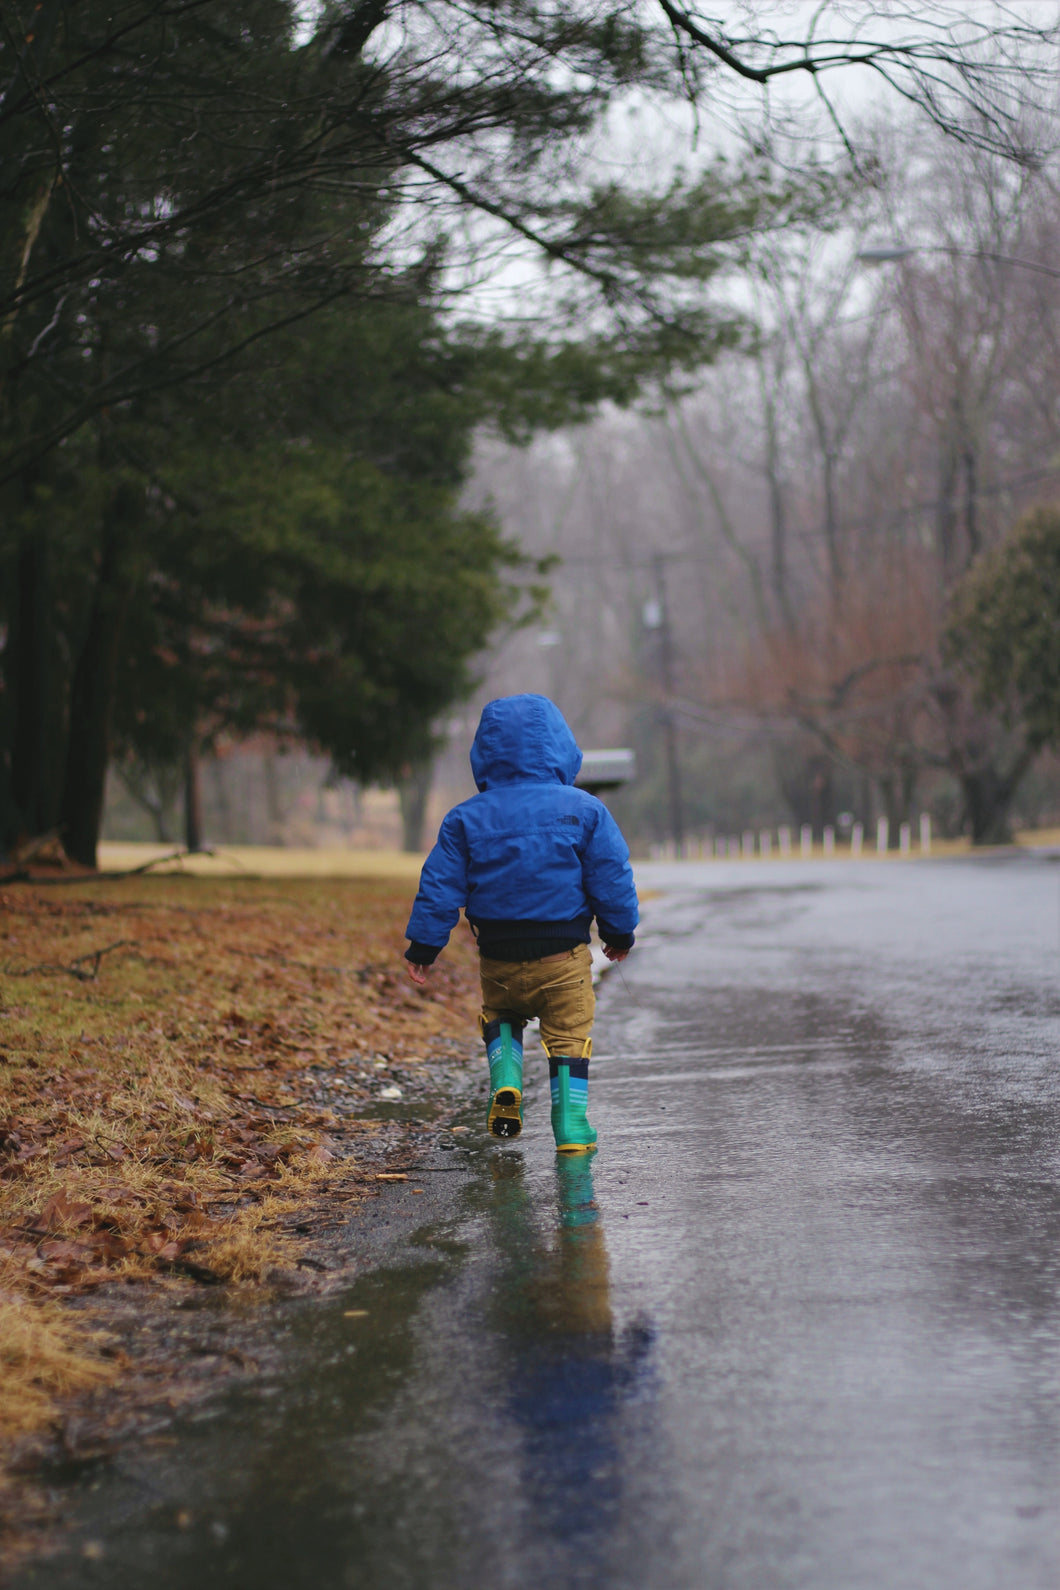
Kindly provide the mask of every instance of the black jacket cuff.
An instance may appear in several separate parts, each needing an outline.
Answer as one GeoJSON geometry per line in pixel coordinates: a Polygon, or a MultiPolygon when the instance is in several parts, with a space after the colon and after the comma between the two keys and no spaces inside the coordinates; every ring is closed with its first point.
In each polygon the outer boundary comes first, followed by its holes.
{"type": "Polygon", "coordinates": [[[631,949],[636,941],[634,932],[622,933],[612,929],[606,924],[598,921],[598,929],[601,940],[606,946],[625,953],[631,949]]]}
{"type": "Polygon", "coordinates": [[[419,965],[432,965],[441,952],[442,946],[430,946],[415,941],[411,941],[408,948],[405,952],[404,957],[409,962],[419,965]]]}

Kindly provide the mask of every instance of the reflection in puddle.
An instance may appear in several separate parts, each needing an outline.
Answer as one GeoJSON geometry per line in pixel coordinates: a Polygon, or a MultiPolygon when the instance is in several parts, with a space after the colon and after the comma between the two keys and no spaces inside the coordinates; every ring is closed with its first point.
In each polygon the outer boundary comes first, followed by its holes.
{"type": "Polygon", "coordinates": [[[534,1219],[534,1203],[525,1184],[521,1157],[506,1154],[493,1161],[495,1241],[508,1266],[495,1321],[513,1356],[507,1410],[522,1435],[522,1479],[538,1532],[552,1543],[578,1549],[582,1563],[609,1540],[620,1503],[623,1484],[619,1423],[621,1408],[650,1387],[654,1332],[640,1323],[616,1336],[604,1226],[594,1197],[592,1156],[556,1156],[557,1222],[552,1234],[543,1241],[534,1219]]]}

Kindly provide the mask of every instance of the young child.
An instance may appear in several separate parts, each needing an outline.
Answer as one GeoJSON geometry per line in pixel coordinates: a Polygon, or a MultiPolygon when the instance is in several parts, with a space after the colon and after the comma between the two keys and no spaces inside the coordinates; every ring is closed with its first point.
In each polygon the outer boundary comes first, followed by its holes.
{"type": "Polygon", "coordinates": [[[469,758],[479,793],[448,812],[422,870],[420,886],[406,932],[411,942],[405,954],[412,980],[422,986],[464,908],[480,949],[483,1009],[480,1020],[491,1074],[487,1130],[496,1137],[516,1137],[522,1129],[522,1034],[527,1019],[537,1017],[549,1064],[553,1131],[559,1152],[591,1152],[598,1136],[587,1120],[588,1070],[595,1003],[588,944],[594,916],[609,960],[624,961],[633,944],[639,912],[627,847],[611,815],[597,798],[573,786],[583,757],[560,710],[547,697],[525,694],[494,700],[484,708],[469,758]]]}

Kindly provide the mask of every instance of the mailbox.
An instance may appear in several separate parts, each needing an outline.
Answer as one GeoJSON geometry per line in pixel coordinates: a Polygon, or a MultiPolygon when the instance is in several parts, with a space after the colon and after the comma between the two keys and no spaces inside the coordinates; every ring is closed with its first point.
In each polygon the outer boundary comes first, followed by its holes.
{"type": "Polygon", "coordinates": [[[581,770],[575,782],[576,786],[597,794],[618,788],[632,780],[636,771],[634,750],[625,748],[616,749],[588,750],[584,752],[581,770]]]}

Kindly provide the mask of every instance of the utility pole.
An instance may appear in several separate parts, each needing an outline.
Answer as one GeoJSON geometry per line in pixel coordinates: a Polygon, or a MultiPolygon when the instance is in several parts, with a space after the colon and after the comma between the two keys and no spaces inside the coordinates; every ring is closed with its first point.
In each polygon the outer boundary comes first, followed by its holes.
{"type": "Polygon", "coordinates": [[[684,839],[684,827],[676,723],[672,703],[675,687],[674,644],[667,599],[665,554],[654,554],[653,561],[655,588],[655,603],[649,605],[654,623],[648,626],[659,629],[658,648],[659,674],[663,695],[661,714],[666,762],[670,829],[676,852],[680,855],[684,839]]]}

